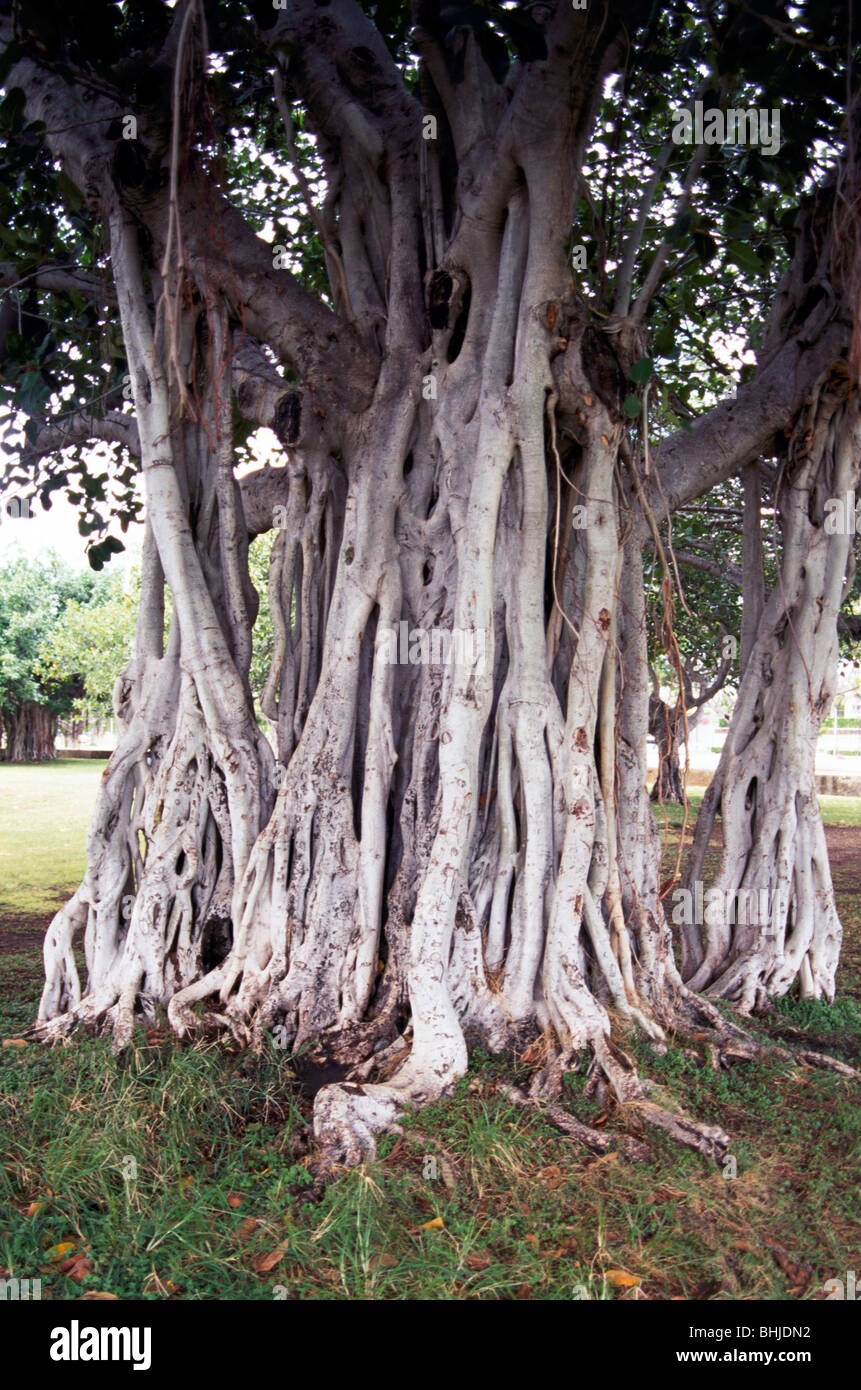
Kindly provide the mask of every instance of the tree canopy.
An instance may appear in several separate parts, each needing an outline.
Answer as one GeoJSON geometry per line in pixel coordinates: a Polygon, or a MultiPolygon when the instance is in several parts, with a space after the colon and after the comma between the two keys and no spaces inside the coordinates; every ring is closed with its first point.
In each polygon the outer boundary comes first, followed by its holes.
{"type": "MultiPolygon", "coordinates": [[[[45,656],[52,643],[61,640],[66,623],[79,615],[89,618],[104,604],[108,590],[91,572],[77,572],[52,553],[36,562],[22,557],[10,559],[0,569],[0,710],[6,735],[5,757],[36,756],[35,751],[15,749],[15,732],[22,710],[37,705],[49,719],[49,727],[55,727],[57,717],[69,714],[86,690],[84,665],[89,658],[87,650],[74,644],[66,649],[65,659],[45,664],[45,656]]],[[[40,756],[53,755],[53,737],[40,745],[40,756]]],[[[127,651],[114,652],[118,659],[116,674],[127,651]]]]}

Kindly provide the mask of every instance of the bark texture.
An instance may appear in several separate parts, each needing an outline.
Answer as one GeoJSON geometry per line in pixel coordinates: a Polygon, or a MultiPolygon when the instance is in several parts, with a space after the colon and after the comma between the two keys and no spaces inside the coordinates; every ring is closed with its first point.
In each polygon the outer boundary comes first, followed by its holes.
{"type": "Polygon", "coordinates": [[[56,757],[55,744],[57,728],[57,716],[51,709],[34,701],[24,701],[13,708],[2,711],[3,746],[0,750],[0,760],[12,762],[25,762],[49,760],[56,757]]]}

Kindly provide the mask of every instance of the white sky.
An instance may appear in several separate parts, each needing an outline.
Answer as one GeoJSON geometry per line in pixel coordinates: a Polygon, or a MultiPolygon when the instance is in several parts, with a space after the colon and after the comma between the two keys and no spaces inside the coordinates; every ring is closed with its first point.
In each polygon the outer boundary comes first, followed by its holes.
{"type": "MultiPolygon", "coordinates": [[[[79,508],[68,501],[62,490],[52,493],[52,508],[43,512],[38,496],[32,501],[32,517],[13,517],[5,514],[5,504],[0,506],[0,566],[20,554],[32,560],[53,549],[74,568],[89,568],[86,553],[87,539],[78,532],[79,508]]],[[[252,465],[237,468],[237,477],[267,464],[278,465],[284,463],[284,456],[273,433],[267,429],[260,429],[247,441],[253,457],[252,465]]],[[[139,560],[142,549],[145,528],[142,523],[131,524],[124,536],[113,523],[109,531],[125,543],[125,552],[108,560],[106,572],[114,565],[126,566],[139,560]]],[[[0,476],[6,457],[0,448],[0,476]]],[[[104,465],[102,459],[93,459],[101,469],[104,465]]]]}
{"type": "MultiPolygon", "coordinates": [[[[38,499],[33,504],[33,514],[30,518],[4,515],[0,529],[0,566],[20,554],[31,560],[51,550],[55,551],[74,568],[88,568],[86,553],[87,539],[78,533],[79,509],[68,502],[60,492],[54,492],[50,511],[44,512],[38,499]]],[[[144,530],[143,524],[131,525],[123,539],[127,551],[118,557],[121,564],[126,558],[137,559],[142,545],[144,530]]]]}

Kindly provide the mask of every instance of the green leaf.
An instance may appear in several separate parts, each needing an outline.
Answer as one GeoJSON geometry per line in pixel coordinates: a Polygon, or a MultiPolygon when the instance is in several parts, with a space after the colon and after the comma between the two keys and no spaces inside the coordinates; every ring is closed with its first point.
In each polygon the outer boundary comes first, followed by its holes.
{"type": "Polygon", "coordinates": [[[630,380],[639,385],[643,385],[647,382],[653,371],[654,363],[651,357],[646,356],[640,359],[631,366],[629,373],[630,380]]]}
{"type": "Polygon", "coordinates": [[[638,417],[641,412],[641,403],[639,397],[633,394],[629,394],[625,399],[623,403],[623,408],[628,416],[634,418],[638,417]]]}
{"type": "Polygon", "coordinates": [[[728,249],[728,259],[742,270],[752,274],[759,275],[762,270],[762,261],[747,244],[739,242],[730,242],[728,249]]]}
{"type": "Polygon", "coordinates": [[[678,349],[676,339],[678,325],[667,324],[661,327],[655,335],[654,342],[655,351],[662,357],[677,355],[678,349]]]}

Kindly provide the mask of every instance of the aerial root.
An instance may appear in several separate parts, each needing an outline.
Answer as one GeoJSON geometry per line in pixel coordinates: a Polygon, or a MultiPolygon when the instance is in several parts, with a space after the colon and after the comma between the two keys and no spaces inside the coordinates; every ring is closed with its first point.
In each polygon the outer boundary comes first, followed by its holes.
{"type": "MultiPolygon", "coordinates": [[[[680,1112],[672,1112],[649,1098],[655,1087],[639,1077],[632,1060],[616,1045],[603,1038],[592,1042],[594,1057],[591,1075],[586,1087],[586,1095],[601,1102],[613,1096],[625,1115],[638,1127],[643,1122],[667,1132],[679,1142],[718,1163],[730,1147],[730,1137],[719,1127],[698,1122],[680,1112]]],[[[644,1161],[649,1150],[640,1138],[608,1134],[586,1126],[554,1103],[561,1093],[563,1074],[572,1067],[573,1054],[571,1050],[560,1049],[555,1051],[533,1077],[528,1094],[515,1087],[505,1090],[513,1104],[532,1107],[553,1125],[594,1150],[604,1152],[615,1144],[627,1158],[644,1161]]]]}
{"type": "Polygon", "coordinates": [[[630,1136],[609,1133],[589,1127],[559,1106],[545,1101],[536,1096],[529,1095],[515,1085],[502,1088],[500,1093],[516,1107],[537,1113],[555,1128],[581,1143],[592,1152],[602,1154],[616,1149],[630,1161],[649,1161],[649,1148],[641,1141],[630,1136]]]}
{"type": "Polygon", "coordinates": [[[715,1070],[726,1069],[734,1062],[761,1060],[771,1056],[795,1063],[831,1071],[851,1079],[861,1080],[861,1071],[830,1055],[792,1044],[781,1044],[768,1039],[760,1039],[727,1019],[711,1004],[700,996],[689,996],[693,1011],[706,1021],[707,1026],[697,1026],[677,1016],[670,1031],[677,1037],[694,1044],[704,1044],[710,1063],[715,1070]]]}

